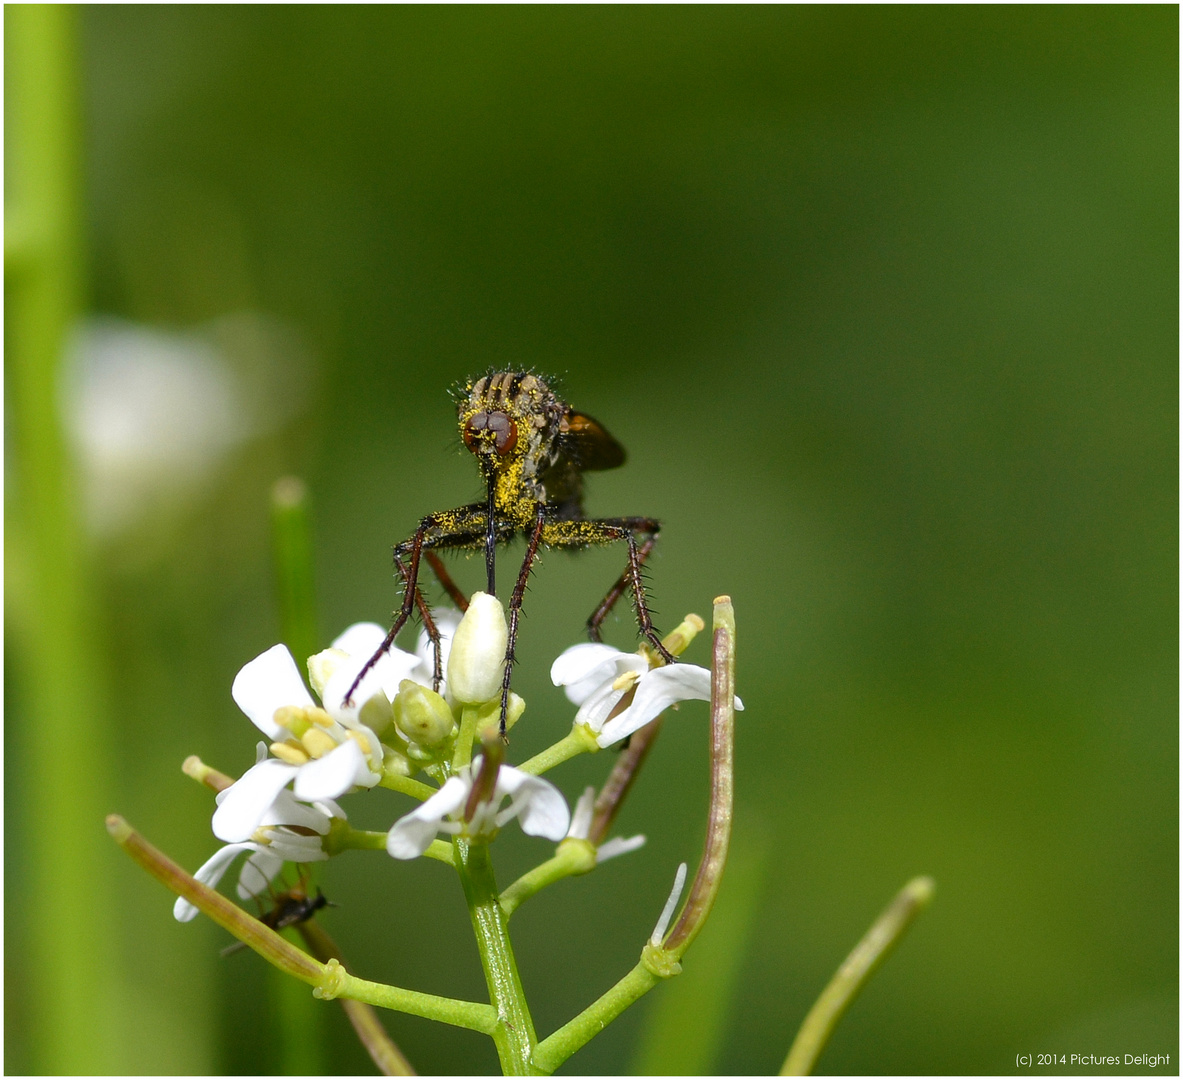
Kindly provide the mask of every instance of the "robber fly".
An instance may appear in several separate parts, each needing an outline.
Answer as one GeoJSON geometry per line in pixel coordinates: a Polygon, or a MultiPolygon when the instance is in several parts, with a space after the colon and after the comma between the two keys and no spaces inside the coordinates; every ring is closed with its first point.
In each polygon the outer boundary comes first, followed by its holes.
{"type": "MultiPolygon", "coordinates": [[[[316,912],[327,906],[336,906],[329,901],[318,887],[315,898],[308,895],[306,882],[302,880],[289,890],[273,896],[274,906],[259,916],[259,921],[276,931],[304,922],[312,918],[316,912]]],[[[245,942],[240,941],[234,943],[222,950],[221,956],[228,956],[246,947],[245,942]]]]}
{"type": "Polygon", "coordinates": [[[441,676],[439,636],[419,588],[420,561],[425,557],[447,592],[464,608],[464,597],[448,576],[434,550],[484,550],[488,594],[496,595],[496,549],[521,534],[526,540],[526,550],[510,600],[505,671],[501,695],[500,734],[505,739],[508,701],[520,611],[531,569],[540,547],[573,549],[624,541],[628,550],[628,565],[586,622],[590,639],[600,641],[600,626],[624,591],[631,588],[639,630],[667,664],[675,661],[653,627],[645,597],[641,570],[658,537],[660,522],[649,517],[585,518],[582,503],[582,472],[616,468],[625,462],[625,450],[597,421],[565,404],[542,377],[528,372],[499,372],[466,382],[456,393],[460,436],[465,447],[476,457],[486,488],[485,500],[424,517],[411,537],[394,548],[394,564],[404,584],[403,603],[383,644],[358,674],[345,698],[349,701],[366,673],[383,656],[416,607],[434,646],[434,685],[438,692],[441,676]]]}

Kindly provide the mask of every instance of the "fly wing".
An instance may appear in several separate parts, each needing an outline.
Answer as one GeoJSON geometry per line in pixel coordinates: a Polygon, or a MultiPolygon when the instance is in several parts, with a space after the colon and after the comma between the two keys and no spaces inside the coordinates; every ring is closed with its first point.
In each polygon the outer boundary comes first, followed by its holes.
{"type": "Polygon", "coordinates": [[[571,411],[564,416],[560,428],[560,443],[562,452],[577,469],[584,471],[601,471],[619,467],[625,462],[626,452],[619,442],[598,422],[588,415],[571,411]]]}

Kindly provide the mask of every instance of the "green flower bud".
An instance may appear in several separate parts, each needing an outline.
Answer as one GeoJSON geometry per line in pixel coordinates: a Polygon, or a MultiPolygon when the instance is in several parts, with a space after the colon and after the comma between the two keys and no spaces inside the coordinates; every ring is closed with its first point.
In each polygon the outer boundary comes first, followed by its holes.
{"type": "MultiPolygon", "coordinates": [[[[478,738],[482,738],[490,732],[499,730],[500,716],[500,700],[498,698],[483,705],[477,712],[477,721],[475,729],[478,738]]],[[[520,696],[511,691],[509,695],[506,720],[506,730],[511,730],[525,711],[526,704],[520,696]]]]}
{"type": "Polygon", "coordinates": [[[478,591],[472,595],[468,609],[458,627],[453,639],[447,667],[447,687],[450,698],[457,702],[470,704],[487,702],[499,697],[503,680],[508,631],[503,607],[496,597],[478,591]]]}
{"type": "Polygon", "coordinates": [[[427,747],[437,745],[452,734],[455,726],[453,715],[446,702],[439,694],[407,678],[401,682],[393,706],[394,719],[398,728],[411,742],[427,747]]]}

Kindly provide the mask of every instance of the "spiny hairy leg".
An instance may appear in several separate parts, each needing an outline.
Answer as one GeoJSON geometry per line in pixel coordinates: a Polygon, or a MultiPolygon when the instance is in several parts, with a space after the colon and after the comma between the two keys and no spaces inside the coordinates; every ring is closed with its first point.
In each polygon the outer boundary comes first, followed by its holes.
{"type": "Polygon", "coordinates": [[[480,504],[472,504],[423,518],[412,537],[394,548],[395,565],[404,583],[403,601],[392,626],[381,645],[367,661],[349,688],[344,700],[350,706],[354,694],[364,677],[390,648],[409,617],[413,608],[417,606],[433,642],[434,652],[433,677],[437,691],[442,674],[439,635],[418,587],[420,559],[425,549],[470,547],[474,536],[482,539],[485,532],[485,508],[480,504]],[[402,561],[409,556],[408,563],[402,561]]]}
{"type": "Polygon", "coordinates": [[[654,547],[661,525],[654,519],[640,517],[548,522],[543,531],[542,541],[546,546],[575,547],[625,541],[628,547],[628,565],[588,620],[588,632],[593,641],[600,641],[600,626],[626,588],[632,589],[638,626],[642,634],[667,664],[677,662],[663,645],[653,624],[645,597],[642,566],[654,547]],[[635,540],[638,534],[647,537],[639,548],[635,540]]]}
{"type": "Polygon", "coordinates": [[[519,618],[529,577],[543,534],[545,519],[545,507],[539,504],[530,537],[510,603],[506,655],[501,696],[499,730],[502,740],[507,742],[507,722],[508,706],[519,618]]]}

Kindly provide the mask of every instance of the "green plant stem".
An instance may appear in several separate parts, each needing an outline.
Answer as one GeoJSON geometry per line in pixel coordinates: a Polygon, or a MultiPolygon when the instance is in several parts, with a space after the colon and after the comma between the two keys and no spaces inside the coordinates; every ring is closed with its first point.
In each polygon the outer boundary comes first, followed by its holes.
{"type": "MultiPolygon", "coordinates": [[[[374,850],[385,851],[388,833],[379,831],[351,830],[343,835],[339,842],[339,849],[374,850]]],[[[432,841],[424,855],[450,865],[454,865],[453,848],[451,843],[437,839],[432,841]]]]}
{"type": "Polygon", "coordinates": [[[480,709],[477,705],[464,704],[461,711],[461,719],[457,736],[452,764],[452,771],[456,772],[471,762],[472,756],[473,744],[480,715],[480,709]]]}
{"type": "Polygon", "coordinates": [[[422,802],[436,794],[437,789],[409,777],[394,775],[390,773],[385,773],[379,782],[379,786],[404,793],[422,802]]]}
{"type": "Polygon", "coordinates": [[[10,928],[11,960],[28,975],[21,983],[30,1071],[49,1074],[121,1073],[123,989],[109,850],[93,841],[109,797],[111,729],[99,650],[105,640],[87,564],[74,471],[61,417],[63,357],[83,304],[78,216],[80,171],[76,73],[81,69],[76,43],[77,9],[68,5],[32,4],[5,8],[6,207],[16,234],[6,285],[6,580],[17,586],[5,597],[16,687],[6,719],[17,741],[9,765],[12,796],[21,803],[20,822],[8,822],[24,837],[9,848],[20,867],[16,906],[30,913],[27,934],[10,928]]]}
{"type": "Polygon", "coordinates": [[[734,791],[734,755],[735,627],[734,611],[729,597],[721,596],[714,601],[712,649],[711,714],[711,788],[706,841],[702,858],[685,904],[664,943],[664,947],[680,958],[705,923],[718,893],[729,847],[733,813],[734,791]]]}
{"type": "Polygon", "coordinates": [[[587,873],[596,866],[595,848],[586,841],[575,839],[561,841],[555,856],[528,872],[503,891],[500,898],[500,905],[508,918],[520,904],[548,886],[567,877],[587,873]]]}
{"type": "Polygon", "coordinates": [[[528,1075],[531,1071],[531,1055],[537,1040],[518,972],[508,930],[508,917],[501,906],[486,842],[457,838],[453,845],[455,852],[455,864],[461,878],[493,1009],[498,1017],[498,1024],[492,1034],[505,1075],[528,1075]]]}
{"type": "Polygon", "coordinates": [[[312,993],[322,1000],[346,998],[491,1035],[496,1040],[500,1023],[496,1010],[491,1005],[431,995],[361,979],[351,975],[336,961],[332,960],[325,964],[326,975],[312,993]]]}
{"type": "Polygon", "coordinates": [[[109,815],[105,823],[113,839],[143,868],[173,892],[183,896],[204,913],[275,966],[313,987],[313,996],[326,1000],[344,997],[497,1036],[500,1023],[496,1009],[489,1005],[436,996],[360,979],[349,974],[335,958],[322,964],[218,893],[197,880],[143,838],[119,815],[109,815]]]}
{"type": "Polygon", "coordinates": [[[532,1066],[538,1072],[549,1075],[629,1007],[660,982],[662,978],[643,959],[622,979],[586,1009],[537,1045],[534,1052],[532,1066]]]}
{"type": "MultiPolygon", "coordinates": [[[[307,491],[302,481],[294,477],[283,477],[273,485],[271,497],[274,573],[282,639],[302,670],[308,658],[318,651],[317,621],[307,491]]],[[[323,1013],[311,996],[273,968],[267,985],[278,1030],[279,1071],[285,1075],[317,1075],[325,1072],[323,1037],[321,1026],[323,1013]]]]}
{"type": "Polygon", "coordinates": [[[931,877],[918,877],[909,882],[892,901],[848,956],[806,1017],[780,1071],[781,1076],[808,1075],[812,1072],[836,1025],[851,1003],[889,952],[899,941],[916,917],[931,901],[935,886],[931,877]]]}
{"type": "Polygon", "coordinates": [[[258,920],[254,918],[220,894],[195,879],[177,864],[149,843],[120,816],[111,814],[106,820],[107,829],[114,840],[143,868],[173,892],[183,896],[220,925],[276,966],[297,978],[315,986],[324,978],[324,967],[258,920]]]}
{"type": "Polygon", "coordinates": [[[301,668],[309,657],[319,651],[312,551],[307,488],[300,479],[288,476],[276,481],[271,492],[272,526],[275,575],[282,638],[301,668]]]}
{"type": "Polygon", "coordinates": [[[580,754],[597,752],[601,749],[597,743],[595,733],[584,724],[574,725],[569,734],[561,740],[517,767],[521,771],[534,775],[540,775],[554,767],[580,754]]]}

